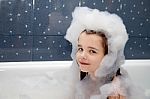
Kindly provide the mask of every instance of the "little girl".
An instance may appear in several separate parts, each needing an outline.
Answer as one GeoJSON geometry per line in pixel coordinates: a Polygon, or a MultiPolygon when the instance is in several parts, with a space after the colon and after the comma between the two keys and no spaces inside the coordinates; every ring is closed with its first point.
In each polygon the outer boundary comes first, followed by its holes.
{"type": "Polygon", "coordinates": [[[73,13],[72,12],[73,19],[71,24],[67,31],[65,38],[72,43],[72,54],[71,54],[73,61],[72,67],[74,68],[74,72],[76,81],[75,95],[75,99],[145,99],[141,92],[141,90],[134,86],[131,82],[129,78],[127,73],[121,66],[124,62],[125,59],[124,54],[124,48],[126,43],[128,39],[128,35],[124,24],[121,18],[115,14],[112,14],[108,12],[104,11],[100,11],[96,9],[92,9],[85,7],[76,7],[73,13]],[[82,75],[78,81],[79,76],[78,74],[82,75]],[[84,76],[81,74],[85,74],[84,76]]]}

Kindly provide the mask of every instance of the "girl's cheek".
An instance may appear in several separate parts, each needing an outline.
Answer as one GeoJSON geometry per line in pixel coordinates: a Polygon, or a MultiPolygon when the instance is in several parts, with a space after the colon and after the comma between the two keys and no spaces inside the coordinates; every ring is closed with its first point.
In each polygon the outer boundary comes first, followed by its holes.
{"type": "Polygon", "coordinates": [[[76,55],[76,59],[77,61],[79,57],[79,53],[77,51],[76,55]]]}

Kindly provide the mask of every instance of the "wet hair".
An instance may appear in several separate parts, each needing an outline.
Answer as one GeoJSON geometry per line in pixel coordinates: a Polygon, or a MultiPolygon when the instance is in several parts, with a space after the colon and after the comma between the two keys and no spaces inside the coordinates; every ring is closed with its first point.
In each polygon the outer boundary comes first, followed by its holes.
{"type": "MultiPolygon", "coordinates": [[[[104,49],[104,55],[108,54],[108,46],[107,39],[103,32],[91,30],[84,29],[86,30],[84,30],[80,33],[85,33],[90,35],[91,34],[95,34],[101,37],[102,39],[102,45],[104,49]]],[[[80,78],[81,80],[89,73],[85,72],[80,71],[80,78]]]]}

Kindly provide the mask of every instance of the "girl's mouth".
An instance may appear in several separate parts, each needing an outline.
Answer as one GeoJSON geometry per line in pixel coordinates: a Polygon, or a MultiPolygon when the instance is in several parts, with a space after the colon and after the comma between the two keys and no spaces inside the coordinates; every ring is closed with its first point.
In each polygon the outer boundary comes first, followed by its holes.
{"type": "Polygon", "coordinates": [[[84,62],[80,62],[80,64],[85,65],[91,65],[88,63],[84,62]]]}

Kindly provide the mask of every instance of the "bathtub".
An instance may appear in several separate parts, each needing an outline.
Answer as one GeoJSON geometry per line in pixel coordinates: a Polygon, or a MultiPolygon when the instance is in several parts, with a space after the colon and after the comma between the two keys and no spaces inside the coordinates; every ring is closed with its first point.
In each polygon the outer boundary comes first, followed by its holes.
{"type": "MultiPolygon", "coordinates": [[[[74,99],[70,97],[72,93],[73,93],[71,89],[70,81],[67,75],[70,75],[69,73],[67,74],[67,72],[72,63],[72,61],[40,61],[36,62],[1,62],[0,65],[0,99],[74,99]]],[[[134,83],[145,89],[145,94],[146,96],[150,96],[150,60],[126,60],[125,64],[121,66],[127,70],[130,76],[134,83]]]]}

